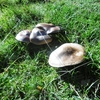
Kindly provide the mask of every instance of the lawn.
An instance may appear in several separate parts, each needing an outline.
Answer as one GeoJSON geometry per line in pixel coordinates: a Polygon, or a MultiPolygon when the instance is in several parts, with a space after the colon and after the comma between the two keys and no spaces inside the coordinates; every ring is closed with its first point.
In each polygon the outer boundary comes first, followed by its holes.
{"type": "Polygon", "coordinates": [[[100,100],[100,4],[99,0],[0,0],[0,100],[100,100]],[[56,68],[52,67],[48,64],[49,54],[58,47],[64,43],[77,43],[83,45],[86,53],[84,62],[80,64],[72,66],[60,68],[56,68]],[[32,30],[35,26],[35,25],[39,23],[44,23],[42,22],[48,23],[52,23],[61,27],[62,31],[58,34],[52,35],[53,40],[51,43],[42,45],[36,45],[31,43],[27,43],[16,41],[15,37],[19,32],[25,29],[29,29],[32,30]]]}

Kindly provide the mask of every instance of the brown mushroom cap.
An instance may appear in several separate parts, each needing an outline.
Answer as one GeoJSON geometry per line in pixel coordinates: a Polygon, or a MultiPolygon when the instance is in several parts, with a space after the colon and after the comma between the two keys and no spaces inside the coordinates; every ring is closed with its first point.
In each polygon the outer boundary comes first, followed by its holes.
{"type": "Polygon", "coordinates": [[[24,42],[30,42],[29,37],[31,33],[31,31],[29,30],[24,30],[22,31],[21,31],[17,34],[15,38],[19,41],[24,42]]]}
{"type": "Polygon", "coordinates": [[[66,43],[62,45],[55,50],[50,54],[49,59],[48,61],[51,66],[54,67],[61,67],[75,65],[81,63],[84,59],[85,52],[84,47],[76,43],[66,43]]]}
{"type": "Polygon", "coordinates": [[[48,35],[47,34],[44,30],[37,27],[35,27],[32,31],[30,35],[30,42],[31,42],[37,45],[40,45],[48,43],[52,41],[52,38],[48,35]]]}
{"type": "Polygon", "coordinates": [[[51,24],[45,23],[40,23],[35,26],[38,27],[46,31],[48,35],[49,34],[54,33],[58,33],[60,31],[60,27],[58,26],[56,26],[50,23],[51,24]]]}

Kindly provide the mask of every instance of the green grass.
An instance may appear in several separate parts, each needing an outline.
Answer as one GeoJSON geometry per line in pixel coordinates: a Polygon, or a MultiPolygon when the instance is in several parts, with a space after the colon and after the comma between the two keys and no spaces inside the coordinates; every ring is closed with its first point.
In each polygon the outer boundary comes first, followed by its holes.
{"type": "Polygon", "coordinates": [[[45,1],[39,0],[0,0],[0,100],[99,100],[100,98],[100,78],[99,80],[100,74],[100,4],[99,0],[43,0],[45,1]],[[86,60],[82,63],[78,65],[69,67],[61,68],[52,68],[48,63],[48,58],[51,52],[50,47],[53,51],[60,45],[67,42],[73,42],[81,44],[85,47],[86,53],[86,57],[85,55],[86,60]],[[50,22],[54,24],[62,27],[62,32],[54,37],[55,39],[49,44],[50,48],[47,45],[38,46],[30,43],[30,44],[20,42],[15,39],[16,34],[20,31],[26,29],[33,29],[36,24],[41,22],[45,22],[49,23],[50,22]]]}

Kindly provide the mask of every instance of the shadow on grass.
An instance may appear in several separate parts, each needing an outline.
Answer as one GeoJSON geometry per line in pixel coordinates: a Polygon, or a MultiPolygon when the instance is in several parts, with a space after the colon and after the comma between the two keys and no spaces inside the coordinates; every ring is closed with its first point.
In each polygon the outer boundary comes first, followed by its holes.
{"type": "Polygon", "coordinates": [[[32,43],[29,43],[26,48],[26,49],[28,52],[29,56],[33,59],[38,52],[42,50],[43,50],[43,46],[45,49],[45,45],[36,45],[32,43]]]}
{"type": "Polygon", "coordinates": [[[78,65],[66,67],[60,68],[57,70],[57,73],[61,76],[59,77],[67,83],[69,83],[75,86],[76,90],[79,89],[80,89],[82,93],[86,92],[87,91],[89,97],[92,98],[95,96],[100,96],[100,90],[99,88],[100,76],[97,74],[100,73],[100,70],[94,66],[92,67],[94,68],[90,67],[93,65],[91,64],[90,64],[92,62],[88,61],[91,62],[89,63],[87,61],[84,61],[84,62],[78,65]]]}
{"type": "Polygon", "coordinates": [[[3,53],[0,53],[0,73],[4,72],[4,70],[10,66],[10,67],[14,65],[15,64],[20,64],[24,59],[25,61],[26,49],[25,51],[26,45],[27,44],[23,43],[18,42],[18,43],[11,44],[9,47],[2,51],[1,52],[3,53]]]}
{"type": "MultiPolygon", "coordinates": [[[[47,55],[49,55],[52,51],[53,50],[54,50],[57,43],[56,41],[55,45],[52,46],[52,42],[48,44],[38,45],[36,45],[32,43],[29,43],[26,49],[27,50],[29,55],[32,59],[40,52],[46,50],[47,51],[47,55]]],[[[59,43],[58,42],[58,44],[59,44],[59,43]]]]}
{"type": "MultiPolygon", "coordinates": [[[[25,3],[30,3],[41,2],[45,3],[46,2],[50,2],[50,0],[29,0],[25,3]]],[[[20,0],[16,3],[24,3],[26,1],[22,0],[20,0]]]]}
{"type": "Polygon", "coordinates": [[[0,72],[1,74],[4,70],[4,67],[5,69],[8,65],[9,60],[7,59],[4,58],[6,57],[1,57],[0,62],[0,72]]]}

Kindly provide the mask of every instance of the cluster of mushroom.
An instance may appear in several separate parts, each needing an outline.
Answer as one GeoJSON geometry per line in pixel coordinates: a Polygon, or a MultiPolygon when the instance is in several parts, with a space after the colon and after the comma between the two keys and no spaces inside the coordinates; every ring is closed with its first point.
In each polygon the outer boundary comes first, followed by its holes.
{"type": "MultiPolygon", "coordinates": [[[[63,44],[55,50],[50,54],[48,62],[50,66],[55,67],[62,67],[74,65],[81,63],[84,59],[85,51],[84,47],[82,45],[75,43],[66,43],[64,44],[63,44]]],[[[16,35],[16,39],[23,42],[31,42],[37,45],[40,45],[48,43],[52,41],[52,39],[49,35],[49,34],[54,33],[58,33],[60,31],[60,27],[58,26],[52,25],[54,24],[40,23],[39,25],[38,23],[32,31],[28,30],[24,30],[20,32],[16,35]]]]}
{"type": "Polygon", "coordinates": [[[60,31],[60,27],[58,26],[52,25],[54,24],[43,23],[39,23],[39,25],[38,23],[32,31],[30,30],[24,30],[18,33],[15,38],[19,41],[26,42],[32,42],[33,44],[40,45],[48,43],[52,41],[52,39],[49,34],[56,33],[58,33],[60,31]]]}

